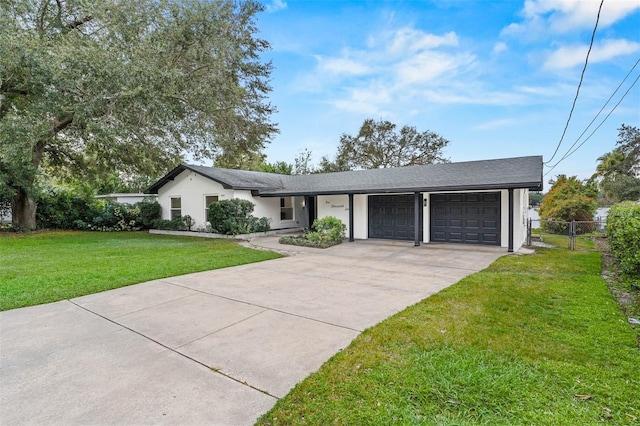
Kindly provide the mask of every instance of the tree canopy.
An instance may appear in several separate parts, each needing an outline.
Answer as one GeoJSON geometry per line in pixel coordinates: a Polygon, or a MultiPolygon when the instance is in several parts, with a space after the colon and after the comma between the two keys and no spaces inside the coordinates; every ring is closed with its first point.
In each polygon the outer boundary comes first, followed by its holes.
{"type": "Polygon", "coordinates": [[[614,150],[605,154],[598,158],[599,163],[592,179],[598,181],[600,189],[602,190],[609,201],[616,202],[628,200],[636,200],[640,199],[640,129],[632,126],[623,125],[619,129],[618,139],[614,150]]]}
{"type": "Polygon", "coordinates": [[[357,135],[353,136],[346,133],[342,135],[335,159],[331,160],[326,157],[321,158],[320,171],[325,172],[396,167],[444,162],[449,160],[443,156],[443,150],[450,141],[431,131],[418,132],[416,128],[411,126],[404,126],[398,130],[397,125],[385,120],[365,119],[357,135]]]}
{"type": "Polygon", "coordinates": [[[43,166],[54,176],[62,177],[116,173],[156,175],[172,167],[188,152],[195,159],[214,158],[228,151],[258,152],[277,130],[269,118],[274,110],[267,100],[271,64],[262,62],[259,55],[270,47],[267,42],[256,37],[255,15],[264,7],[255,1],[205,0],[5,0],[0,3],[0,169],[0,196],[11,197],[14,225],[35,228],[35,206],[32,195],[37,172],[43,166]]]}
{"type": "Polygon", "coordinates": [[[576,176],[568,177],[565,175],[559,175],[549,191],[543,198],[539,211],[541,219],[546,220],[575,221],[592,221],[598,205],[597,200],[597,188],[592,183],[579,181],[576,176]]]}

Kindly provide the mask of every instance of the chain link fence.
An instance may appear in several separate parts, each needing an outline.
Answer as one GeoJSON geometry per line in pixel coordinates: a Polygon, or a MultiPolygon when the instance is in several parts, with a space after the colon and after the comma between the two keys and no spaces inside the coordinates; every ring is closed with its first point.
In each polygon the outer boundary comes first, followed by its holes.
{"type": "Polygon", "coordinates": [[[606,237],[605,232],[606,218],[597,218],[593,221],[574,221],[568,222],[555,220],[529,219],[527,231],[527,244],[531,246],[566,247],[570,250],[597,251],[596,239],[601,239],[606,237]]]}

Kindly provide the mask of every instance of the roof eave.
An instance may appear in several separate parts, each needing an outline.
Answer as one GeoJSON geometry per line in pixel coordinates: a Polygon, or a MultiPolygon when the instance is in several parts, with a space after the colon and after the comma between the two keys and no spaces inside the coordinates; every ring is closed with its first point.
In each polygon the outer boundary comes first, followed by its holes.
{"type": "Polygon", "coordinates": [[[207,175],[202,173],[196,169],[185,164],[181,164],[172,170],[145,191],[143,192],[146,194],[157,194],[159,189],[163,186],[168,182],[174,180],[182,171],[187,170],[191,171],[197,174],[222,185],[224,189],[241,189],[239,188],[235,188],[231,185],[221,180],[207,175]]]}
{"type": "Polygon", "coordinates": [[[302,196],[333,195],[356,194],[406,193],[415,192],[440,192],[463,191],[491,190],[514,189],[527,189],[537,191],[543,190],[541,182],[523,182],[521,183],[479,185],[460,185],[429,187],[382,188],[353,189],[341,190],[319,191],[318,190],[310,191],[257,191],[257,195],[265,197],[302,196]]]}

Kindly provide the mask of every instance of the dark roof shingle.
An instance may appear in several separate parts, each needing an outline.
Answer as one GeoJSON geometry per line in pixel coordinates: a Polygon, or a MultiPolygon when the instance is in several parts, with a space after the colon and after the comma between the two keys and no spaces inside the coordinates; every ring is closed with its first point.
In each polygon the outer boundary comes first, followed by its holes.
{"type": "Polygon", "coordinates": [[[220,183],[227,188],[257,191],[259,195],[268,196],[336,194],[355,193],[395,193],[420,191],[424,192],[466,190],[525,188],[533,190],[542,190],[542,156],[529,156],[502,159],[422,165],[393,168],[351,171],[319,174],[291,176],[249,171],[224,169],[203,166],[183,165],[179,166],[151,187],[147,192],[155,194],[160,187],[187,168],[220,183]]]}

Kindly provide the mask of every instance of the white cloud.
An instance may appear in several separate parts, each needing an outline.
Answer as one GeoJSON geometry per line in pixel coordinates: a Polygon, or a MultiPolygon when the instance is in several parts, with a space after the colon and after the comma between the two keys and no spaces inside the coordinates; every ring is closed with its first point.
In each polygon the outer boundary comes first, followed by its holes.
{"type": "Polygon", "coordinates": [[[506,43],[502,42],[497,42],[494,46],[492,51],[494,55],[495,54],[499,54],[503,52],[508,50],[508,47],[506,43]]]}
{"type": "Polygon", "coordinates": [[[386,85],[378,83],[372,83],[370,86],[358,88],[352,88],[348,90],[347,96],[341,99],[336,99],[329,102],[337,108],[347,112],[377,117],[390,114],[385,107],[393,103],[394,95],[386,85]]]}
{"type": "Polygon", "coordinates": [[[473,55],[464,53],[458,54],[454,54],[432,51],[427,51],[409,58],[399,63],[396,68],[399,83],[405,84],[426,83],[437,79],[443,76],[452,76],[459,70],[472,64],[476,58],[473,55]]]}
{"type": "Polygon", "coordinates": [[[386,50],[392,54],[410,54],[426,50],[445,46],[452,47],[456,47],[459,43],[457,35],[453,32],[446,33],[442,36],[426,33],[422,31],[407,27],[404,27],[392,32],[386,50]]]}
{"type": "Polygon", "coordinates": [[[324,58],[320,56],[316,56],[319,70],[325,73],[329,73],[335,75],[341,75],[345,76],[352,75],[362,75],[370,73],[371,71],[370,67],[365,64],[349,58],[324,58]]]}
{"type": "Polygon", "coordinates": [[[483,123],[474,127],[473,130],[491,130],[499,128],[508,127],[518,123],[519,121],[515,119],[499,119],[483,123]]]}
{"type": "MultiPolygon", "coordinates": [[[[630,41],[623,39],[610,39],[594,45],[590,54],[589,59],[590,63],[604,62],[618,56],[628,55],[640,51],[640,43],[630,41]]],[[[570,68],[584,63],[588,49],[588,45],[580,45],[576,46],[564,46],[557,49],[548,56],[544,62],[543,67],[548,70],[556,70],[570,68]]]]}
{"type": "MultiPolygon", "coordinates": [[[[522,35],[534,38],[541,35],[568,33],[580,29],[589,29],[594,27],[600,2],[593,0],[527,0],[521,13],[525,20],[520,23],[512,23],[503,29],[503,34],[510,35],[522,35]]],[[[622,19],[640,8],[640,3],[636,0],[610,0],[604,2],[598,24],[599,28],[605,28],[622,19]]]]}
{"type": "Polygon", "coordinates": [[[366,45],[359,49],[345,48],[336,56],[315,56],[316,66],[314,71],[298,78],[303,84],[298,84],[298,89],[304,91],[324,92],[336,108],[349,112],[372,115],[383,115],[405,103],[410,103],[419,91],[429,86],[435,86],[454,79],[455,76],[473,69],[476,59],[474,55],[460,48],[458,36],[453,32],[437,35],[406,26],[389,31],[372,34],[366,40],[366,45]]]}
{"type": "Polygon", "coordinates": [[[279,11],[287,8],[287,3],[283,0],[272,0],[272,2],[271,3],[266,5],[265,8],[267,12],[271,13],[279,11]]]}

